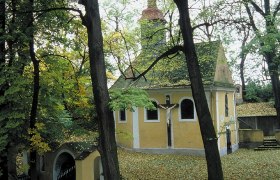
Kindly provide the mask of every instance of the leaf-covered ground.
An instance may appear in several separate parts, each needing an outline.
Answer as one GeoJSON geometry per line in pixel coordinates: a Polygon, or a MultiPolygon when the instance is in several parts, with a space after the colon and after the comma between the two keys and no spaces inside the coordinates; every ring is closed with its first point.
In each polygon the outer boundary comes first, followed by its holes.
{"type": "MultiPolygon", "coordinates": [[[[134,180],[141,179],[141,180],[150,179],[170,180],[177,179],[207,179],[206,161],[204,157],[200,157],[184,155],[176,155],[172,154],[166,155],[150,154],[138,153],[119,149],[119,157],[121,173],[124,179],[130,179],[134,180]]],[[[280,179],[280,150],[266,151],[257,151],[241,149],[234,153],[223,157],[222,156],[222,161],[224,174],[224,178],[232,180],[236,179],[259,179],[263,180],[280,179]]]]}

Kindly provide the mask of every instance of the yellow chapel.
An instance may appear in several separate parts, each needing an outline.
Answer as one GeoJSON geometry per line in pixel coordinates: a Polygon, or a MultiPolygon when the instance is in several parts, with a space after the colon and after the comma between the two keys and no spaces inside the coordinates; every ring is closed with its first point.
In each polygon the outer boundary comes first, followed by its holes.
{"type": "MultiPolygon", "coordinates": [[[[178,54],[174,59],[164,59],[160,61],[143,77],[135,81],[129,79],[128,81],[124,76],[120,76],[110,89],[125,89],[131,87],[140,88],[146,91],[156,108],[153,110],[146,109],[142,107],[133,107],[134,111],[124,110],[115,111],[114,115],[116,131],[116,139],[119,146],[136,151],[156,153],[177,153],[199,155],[204,155],[204,148],[200,132],[199,124],[194,101],[192,95],[191,85],[189,80],[186,62],[183,54],[178,54]]],[[[221,156],[232,152],[238,149],[238,130],[236,110],[235,92],[235,88],[225,54],[224,49],[220,41],[215,41],[211,42],[204,42],[195,44],[198,57],[208,105],[211,114],[218,139],[218,147],[221,156]]],[[[157,8],[156,1],[149,0],[147,9],[143,10],[141,20],[146,21],[151,24],[142,25],[142,35],[147,26],[155,30],[165,23],[162,12],[157,8]]],[[[149,44],[143,34],[142,36],[142,52],[133,64],[138,65],[140,70],[147,68],[153,57],[151,54],[151,47],[154,48],[165,43],[165,34],[163,33],[154,39],[157,43],[149,44]]],[[[128,74],[132,72],[128,68],[126,72],[128,74]]]]}

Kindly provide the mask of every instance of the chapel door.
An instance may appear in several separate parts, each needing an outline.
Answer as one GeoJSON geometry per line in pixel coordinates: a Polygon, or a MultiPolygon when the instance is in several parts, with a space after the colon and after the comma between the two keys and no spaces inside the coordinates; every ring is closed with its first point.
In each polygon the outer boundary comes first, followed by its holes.
{"type": "Polygon", "coordinates": [[[226,131],[227,147],[227,154],[228,154],[232,153],[231,138],[231,133],[230,129],[227,128],[226,131]]]}
{"type": "Polygon", "coordinates": [[[73,157],[69,153],[65,152],[61,154],[60,154],[55,164],[55,173],[54,171],[56,177],[53,179],[60,180],[75,180],[76,178],[76,172],[75,161],[73,157]]]}
{"type": "Polygon", "coordinates": [[[172,141],[171,132],[172,122],[170,118],[170,123],[167,123],[167,135],[168,143],[168,147],[172,147],[172,141]]]}

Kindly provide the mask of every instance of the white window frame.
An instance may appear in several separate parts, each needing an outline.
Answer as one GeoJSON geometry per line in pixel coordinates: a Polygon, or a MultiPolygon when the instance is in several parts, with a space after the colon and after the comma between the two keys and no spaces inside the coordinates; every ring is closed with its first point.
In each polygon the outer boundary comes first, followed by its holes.
{"type": "Polygon", "coordinates": [[[178,111],[179,121],[182,122],[193,122],[197,121],[197,117],[195,105],[194,101],[192,97],[182,97],[179,102],[179,106],[178,111]],[[183,100],[184,100],[186,99],[191,100],[193,102],[194,112],[194,118],[190,119],[182,119],[181,116],[181,104],[183,100]]]}
{"type": "MultiPolygon", "coordinates": [[[[147,110],[148,109],[144,108],[144,122],[146,122],[151,123],[149,122],[153,123],[156,122],[160,122],[160,112],[158,107],[157,109],[157,113],[158,119],[156,120],[148,120],[147,117],[147,110]]],[[[151,99],[151,101],[153,101],[157,103],[158,104],[160,103],[155,99],[151,99]]]]}
{"type": "Polygon", "coordinates": [[[128,110],[124,109],[125,113],[125,117],[126,117],[125,121],[121,120],[121,112],[120,114],[121,110],[118,111],[118,122],[121,123],[127,123],[127,111],[128,110]]]}

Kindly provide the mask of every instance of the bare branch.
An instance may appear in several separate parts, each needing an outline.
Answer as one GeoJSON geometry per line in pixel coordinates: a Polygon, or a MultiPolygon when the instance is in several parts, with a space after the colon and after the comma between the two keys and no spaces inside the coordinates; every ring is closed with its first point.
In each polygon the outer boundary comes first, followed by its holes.
{"type": "Polygon", "coordinates": [[[257,12],[263,16],[264,18],[266,15],[263,11],[254,1],[250,0],[249,2],[250,2],[257,12]]]}
{"type": "Polygon", "coordinates": [[[248,14],[251,25],[253,29],[257,36],[259,33],[259,31],[255,24],[253,16],[250,9],[248,5],[248,3],[244,3],[246,10],[248,14]]]}
{"type": "Polygon", "coordinates": [[[274,20],[276,16],[280,9],[280,2],[279,2],[274,12],[273,13],[273,18],[274,20]]]}
{"type": "Polygon", "coordinates": [[[181,40],[181,35],[182,33],[180,28],[179,31],[177,38],[177,44],[179,44],[181,40]]]}
{"type": "MultiPolygon", "coordinates": [[[[117,64],[118,68],[122,75],[126,78],[125,72],[124,72],[120,66],[121,62],[121,58],[118,56],[116,56],[117,60],[117,64]]],[[[134,73],[132,70],[133,75],[134,77],[134,73]]],[[[111,49],[111,48],[110,47],[110,49],[111,49]]],[[[129,67],[130,67],[130,66],[129,65],[129,67]]]]}
{"type": "Polygon", "coordinates": [[[163,28],[157,29],[156,31],[152,31],[154,32],[150,35],[146,37],[150,40],[152,40],[152,36],[153,37],[158,33],[162,31],[166,31],[165,30],[169,31],[169,29],[165,27],[163,28]]]}
{"type": "Polygon", "coordinates": [[[213,26],[219,23],[230,24],[234,24],[241,23],[248,24],[248,22],[244,20],[236,20],[232,19],[234,20],[222,19],[218,19],[220,20],[217,20],[213,22],[209,23],[210,22],[206,22],[199,24],[195,26],[194,25],[192,29],[193,31],[197,28],[201,28],[200,27],[204,26],[208,27],[213,26]]]}
{"type": "Polygon", "coordinates": [[[85,62],[86,64],[87,59],[86,54],[87,54],[85,48],[83,51],[83,55],[79,50],[79,54],[82,59],[82,61],[79,67],[78,74],[79,75],[81,75],[85,62]]]}
{"type": "Polygon", "coordinates": [[[128,58],[130,64],[131,66],[131,56],[129,51],[129,47],[126,39],[123,33],[121,32],[123,31],[119,31],[119,33],[120,33],[122,38],[124,41],[125,47],[127,52],[128,58]]]}
{"type": "MultiPolygon", "coordinates": [[[[173,27],[172,23],[169,23],[169,31],[168,29],[170,36],[170,38],[173,44],[174,46],[175,44],[175,43],[172,31],[173,27]]],[[[170,22],[172,22],[174,11],[173,11],[169,14],[169,18],[170,22]]]]}
{"type": "Polygon", "coordinates": [[[112,47],[112,43],[110,41],[106,41],[109,47],[110,51],[110,52],[115,60],[117,61],[117,65],[119,70],[121,74],[125,77],[125,73],[124,72],[120,66],[121,62],[121,60],[120,56],[115,54],[112,47]]]}
{"type": "Polygon", "coordinates": [[[126,79],[133,79],[135,81],[146,75],[157,63],[160,60],[164,58],[169,56],[170,55],[174,54],[180,51],[183,51],[183,46],[182,46],[176,45],[178,46],[175,46],[165,52],[158,57],[156,59],[147,69],[136,77],[128,78],[126,79]]]}
{"type": "MultiPolygon", "coordinates": [[[[45,13],[53,11],[57,11],[61,10],[68,11],[73,11],[78,13],[83,23],[85,22],[85,19],[81,10],[73,8],[67,7],[55,7],[57,8],[52,8],[37,10],[31,11],[34,13],[43,13],[37,16],[40,16],[45,13]]],[[[30,13],[30,11],[18,11],[20,12],[16,12],[20,14],[25,13],[30,13]]]]}

